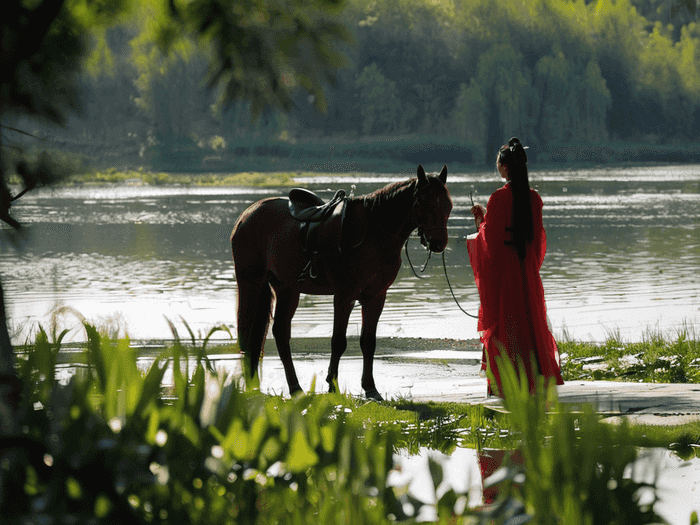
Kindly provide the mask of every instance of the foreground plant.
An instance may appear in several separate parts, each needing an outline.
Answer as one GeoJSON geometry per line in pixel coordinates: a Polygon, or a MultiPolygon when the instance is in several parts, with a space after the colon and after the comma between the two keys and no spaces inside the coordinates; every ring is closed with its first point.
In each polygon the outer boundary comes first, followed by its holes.
{"type": "Polygon", "coordinates": [[[65,386],[54,382],[55,363],[62,336],[51,342],[42,329],[18,367],[24,388],[20,411],[22,434],[1,441],[3,469],[0,473],[0,516],[18,521],[100,523],[227,523],[326,522],[333,515],[351,523],[381,523],[393,501],[391,489],[386,489],[386,476],[391,467],[392,433],[370,429],[349,421],[332,396],[304,395],[289,401],[244,391],[212,370],[201,352],[196,352],[194,370],[188,370],[188,350],[179,343],[152,362],[144,375],[127,340],[113,341],[100,336],[95,328],[86,324],[88,367],[78,371],[65,386]],[[173,374],[174,396],[163,398],[160,385],[169,366],[173,374]]]}
{"type": "Polygon", "coordinates": [[[505,395],[504,404],[509,411],[512,428],[523,436],[519,449],[523,459],[522,466],[508,466],[504,475],[508,495],[504,501],[514,497],[513,481],[520,481],[521,485],[517,490],[517,499],[523,503],[522,513],[531,516],[536,523],[596,524],[651,523],[663,523],[663,519],[654,512],[653,506],[656,501],[655,485],[636,481],[627,475],[637,457],[637,449],[631,443],[628,426],[624,425],[617,427],[600,422],[591,408],[583,414],[571,414],[556,399],[556,388],[544,384],[544,378],[540,377],[539,396],[530,396],[525,374],[518,375],[509,360],[498,364],[502,374],[505,395]],[[651,491],[653,498],[649,504],[641,504],[641,498],[645,491],[651,491]]]}
{"type": "Polygon", "coordinates": [[[434,445],[448,452],[457,444],[500,446],[521,451],[523,466],[506,465],[484,484],[500,488],[500,500],[476,510],[466,507],[467,496],[450,490],[437,493],[444,477],[440,463],[429,462],[435,493],[434,512],[439,523],[485,524],[490,523],[660,523],[651,505],[640,505],[640,490],[654,488],[624,476],[637,455],[624,426],[619,429],[599,423],[593,414],[575,416],[564,411],[553,398],[532,398],[513,372],[506,376],[507,417],[487,418],[482,407],[450,411],[448,407],[420,406],[425,415],[418,417],[409,403],[397,403],[403,410],[333,394],[297,396],[290,400],[246,390],[214,370],[205,353],[209,335],[198,345],[192,333],[192,345],[181,344],[173,327],[176,343],[145,366],[136,356],[127,339],[113,341],[85,323],[87,340],[85,363],[65,385],[55,381],[55,366],[65,332],[50,336],[41,330],[19,358],[18,372],[24,386],[20,408],[21,434],[0,439],[0,515],[6,523],[177,523],[190,524],[356,523],[387,524],[393,522],[413,523],[424,504],[410,496],[405,488],[386,487],[394,451],[434,445]],[[164,391],[163,380],[172,372],[172,387],[164,391]],[[507,427],[507,435],[494,440],[507,427]]]}

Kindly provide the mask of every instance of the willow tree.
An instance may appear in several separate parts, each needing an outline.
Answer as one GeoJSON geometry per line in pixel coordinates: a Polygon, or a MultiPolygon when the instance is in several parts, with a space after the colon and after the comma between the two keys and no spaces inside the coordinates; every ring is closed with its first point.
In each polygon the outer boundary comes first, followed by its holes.
{"type": "MultiPolygon", "coordinates": [[[[144,27],[163,55],[168,55],[184,39],[191,39],[208,52],[207,86],[221,89],[228,103],[241,99],[249,102],[254,115],[269,107],[291,110],[296,91],[303,90],[313,97],[316,109],[325,110],[324,90],[335,83],[335,72],[343,60],[335,48],[350,38],[335,16],[343,0],[150,0],[146,1],[108,0],[3,0],[0,24],[0,123],[5,124],[16,118],[33,118],[64,126],[68,113],[80,111],[80,77],[90,60],[96,64],[95,53],[108,52],[108,47],[101,44],[108,29],[132,17],[138,18],[146,7],[153,15],[144,27]]],[[[49,153],[40,154],[33,162],[20,143],[8,144],[7,133],[26,134],[23,130],[3,125],[3,144],[0,148],[0,220],[17,232],[22,226],[11,216],[11,204],[17,196],[11,193],[7,180],[16,175],[23,186],[21,193],[58,181],[67,173],[57,168],[49,153]]],[[[13,397],[19,391],[2,292],[0,287],[0,433],[11,434],[17,431],[13,397]]]]}

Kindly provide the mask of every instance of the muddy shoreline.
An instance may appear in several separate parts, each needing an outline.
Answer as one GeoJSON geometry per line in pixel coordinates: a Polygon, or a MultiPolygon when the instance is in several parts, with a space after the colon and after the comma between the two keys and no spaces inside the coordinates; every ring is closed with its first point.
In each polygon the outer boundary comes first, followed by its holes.
{"type": "MultiPolygon", "coordinates": [[[[462,340],[447,338],[408,338],[391,337],[387,338],[377,338],[375,355],[379,356],[407,352],[416,352],[438,350],[471,351],[481,351],[481,344],[478,339],[462,340]]],[[[330,336],[326,338],[292,338],[290,345],[294,354],[300,353],[313,354],[329,354],[331,350],[330,336]]],[[[360,338],[355,336],[347,339],[348,344],[344,355],[351,356],[361,356],[360,338]]],[[[273,338],[268,338],[265,347],[266,355],[278,355],[276,344],[273,338]]]]}

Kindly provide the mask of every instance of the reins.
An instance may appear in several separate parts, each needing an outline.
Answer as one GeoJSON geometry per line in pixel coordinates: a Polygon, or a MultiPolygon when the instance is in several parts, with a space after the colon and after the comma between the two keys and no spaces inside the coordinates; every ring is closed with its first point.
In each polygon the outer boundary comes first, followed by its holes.
{"type": "Polygon", "coordinates": [[[469,313],[461,307],[453,291],[448,275],[446,267],[445,257],[445,253],[443,250],[442,255],[443,267],[446,280],[452,296],[459,309],[468,316],[473,318],[478,319],[478,315],[474,315],[469,313]]]}
{"type": "MultiPolygon", "coordinates": [[[[468,316],[473,318],[478,319],[478,315],[474,315],[464,310],[457,299],[450,282],[446,266],[445,251],[443,250],[442,255],[443,269],[446,280],[453,299],[460,310],[468,316]]],[[[404,244],[405,253],[411,269],[416,278],[423,279],[416,270],[410,258],[408,248],[408,244],[411,236],[409,235],[404,244]]],[[[429,231],[440,228],[436,226],[427,228],[420,224],[418,224],[417,228],[420,235],[422,236],[427,231],[429,231]]],[[[420,270],[420,273],[424,273],[431,259],[432,251],[428,248],[428,254],[425,262],[423,266],[420,270]]],[[[380,230],[381,230],[392,238],[399,238],[398,236],[386,230],[379,224],[377,224],[380,230]]],[[[414,200],[412,211],[415,216],[415,205],[421,206],[414,200]]],[[[362,206],[366,208],[368,207],[366,195],[362,206]]]]}
{"type": "MultiPolygon", "coordinates": [[[[468,316],[473,318],[478,319],[478,315],[471,314],[462,308],[453,290],[448,274],[446,266],[445,251],[442,251],[442,259],[444,274],[451,294],[456,304],[461,311],[468,316]]],[[[414,275],[419,279],[424,279],[416,271],[409,256],[408,247],[410,237],[406,240],[405,247],[405,251],[409,265],[414,275]]],[[[430,259],[432,251],[428,249],[428,256],[424,265],[420,272],[424,273],[430,259]]]]}
{"type": "MultiPolygon", "coordinates": [[[[412,263],[408,250],[408,243],[410,239],[410,235],[406,241],[404,246],[407,259],[410,267],[414,275],[419,279],[423,279],[416,271],[412,263]]],[[[423,273],[427,267],[432,251],[428,249],[428,256],[424,265],[420,272],[423,273]]]]}

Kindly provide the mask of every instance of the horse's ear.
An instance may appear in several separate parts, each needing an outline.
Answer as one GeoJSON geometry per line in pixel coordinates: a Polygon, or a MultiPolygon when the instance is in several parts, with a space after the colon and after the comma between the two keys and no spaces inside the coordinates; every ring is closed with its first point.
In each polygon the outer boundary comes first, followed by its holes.
{"type": "Polygon", "coordinates": [[[419,164],[417,169],[418,181],[418,187],[423,186],[428,183],[426,174],[421,164],[419,164]]]}
{"type": "Polygon", "coordinates": [[[442,169],[438,177],[441,182],[446,185],[447,171],[447,165],[445,164],[442,169]]]}

